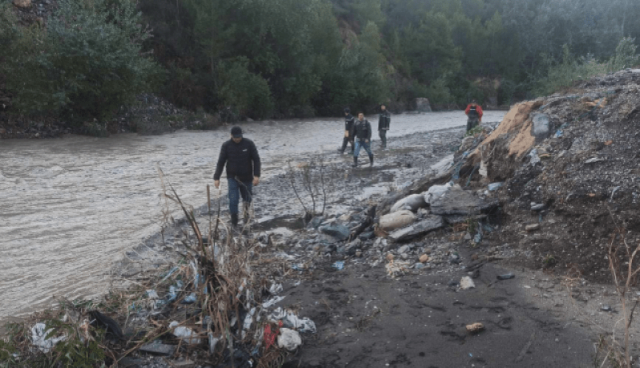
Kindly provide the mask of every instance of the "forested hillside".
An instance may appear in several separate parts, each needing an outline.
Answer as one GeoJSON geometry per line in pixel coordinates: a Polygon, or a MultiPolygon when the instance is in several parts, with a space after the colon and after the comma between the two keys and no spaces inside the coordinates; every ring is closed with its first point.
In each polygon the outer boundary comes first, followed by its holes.
{"type": "Polygon", "coordinates": [[[140,0],[136,5],[141,14],[131,13],[129,0],[59,1],[53,16],[38,27],[16,30],[8,14],[11,2],[4,0],[6,6],[0,38],[14,54],[0,55],[0,67],[8,77],[5,88],[11,92],[13,112],[23,114],[62,113],[102,118],[122,102],[115,90],[122,89],[126,98],[141,90],[151,90],[179,106],[198,111],[219,112],[226,118],[274,118],[339,115],[344,105],[370,112],[382,101],[396,111],[408,110],[416,97],[427,97],[436,109],[458,108],[475,98],[488,107],[508,105],[515,101],[548,93],[595,74],[604,73],[636,64],[635,47],[640,39],[640,1],[627,0],[381,0],[140,0]],[[104,25],[109,32],[105,38],[95,31],[104,25]],[[72,36],[80,43],[73,45],[60,41],[72,36]],[[88,96],[92,96],[91,107],[76,96],[88,96]],[[71,19],[62,15],[71,11],[79,15],[71,19]],[[52,74],[61,83],[48,83],[52,74]],[[29,72],[27,91],[23,76],[29,72]],[[112,97],[104,103],[99,96],[112,97]],[[71,59],[59,55],[74,53],[71,59]],[[88,78],[94,72],[101,78],[88,78]],[[89,64],[82,58],[92,58],[89,64]]]}

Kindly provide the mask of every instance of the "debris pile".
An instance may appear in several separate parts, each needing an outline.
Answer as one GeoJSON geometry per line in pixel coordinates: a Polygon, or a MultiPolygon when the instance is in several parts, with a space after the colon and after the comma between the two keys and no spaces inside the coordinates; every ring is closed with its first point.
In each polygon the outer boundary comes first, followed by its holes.
{"type": "Polygon", "coordinates": [[[629,239],[640,239],[640,218],[637,208],[640,191],[640,156],[636,147],[640,130],[640,70],[628,70],[593,79],[579,85],[569,94],[558,94],[515,105],[495,131],[467,158],[462,170],[471,171],[473,167],[481,167],[471,181],[472,187],[481,189],[489,183],[506,182],[504,186],[495,191],[509,220],[497,235],[502,243],[518,245],[523,255],[518,262],[534,268],[546,268],[573,269],[591,280],[606,281],[610,279],[607,256],[607,245],[616,228],[623,227],[631,232],[629,239]]]}

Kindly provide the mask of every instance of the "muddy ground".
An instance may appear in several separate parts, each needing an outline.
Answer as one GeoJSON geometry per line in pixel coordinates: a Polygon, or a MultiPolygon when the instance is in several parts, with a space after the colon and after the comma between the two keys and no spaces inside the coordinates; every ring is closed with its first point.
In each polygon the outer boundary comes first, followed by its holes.
{"type": "MultiPolygon", "coordinates": [[[[597,349],[600,336],[611,332],[619,317],[620,306],[612,287],[528,269],[509,267],[523,252],[516,244],[505,244],[500,240],[501,218],[492,219],[493,233],[487,234],[480,245],[474,247],[450,226],[422,238],[400,244],[388,244],[383,248],[376,248],[373,240],[365,241],[357,254],[340,252],[340,244],[330,244],[325,237],[301,223],[302,205],[295,199],[287,176],[283,173],[266,180],[256,191],[254,232],[272,234],[274,242],[266,251],[278,260],[278,267],[258,271],[262,276],[284,285],[284,300],[275,305],[295,309],[300,316],[312,318],[318,328],[317,334],[303,334],[303,346],[284,366],[291,367],[589,367],[602,362],[604,350],[597,349]],[[421,253],[429,254],[430,260],[423,269],[410,268],[399,278],[390,278],[385,269],[387,253],[412,265],[421,253]],[[472,276],[476,288],[461,291],[458,284],[463,276],[472,276]],[[486,328],[477,334],[467,332],[465,325],[481,322],[486,328]],[[515,279],[499,281],[496,276],[513,272],[515,279]],[[341,271],[332,265],[341,260],[346,265],[341,271]],[[409,252],[401,250],[403,245],[411,246],[409,252]]],[[[416,134],[392,140],[389,151],[377,151],[375,167],[350,168],[351,157],[328,152],[322,156],[327,165],[329,200],[325,214],[326,218],[338,218],[346,214],[363,211],[390,192],[432,173],[435,165],[459,146],[463,133],[460,128],[435,132],[416,134]]],[[[129,278],[142,277],[135,265],[142,261],[154,259],[158,268],[164,267],[173,249],[179,249],[180,230],[178,226],[166,229],[164,242],[159,239],[128,254],[129,258],[118,265],[117,271],[129,278]]],[[[146,367],[168,367],[167,359],[157,358],[146,367]]],[[[198,207],[199,221],[206,224],[207,206],[198,207]]],[[[318,160],[318,155],[301,155],[295,163],[318,160]]],[[[224,213],[225,199],[221,197],[220,201],[224,213]]]]}

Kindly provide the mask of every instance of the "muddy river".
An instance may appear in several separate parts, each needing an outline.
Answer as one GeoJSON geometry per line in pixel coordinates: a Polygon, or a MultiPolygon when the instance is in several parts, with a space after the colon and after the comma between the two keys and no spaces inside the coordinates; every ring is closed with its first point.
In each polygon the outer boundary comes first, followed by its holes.
{"type": "MultiPolygon", "coordinates": [[[[166,135],[145,137],[134,134],[122,134],[106,139],[72,136],[61,139],[37,140],[0,140],[0,296],[0,320],[30,312],[52,303],[56,297],[76,298],[97,296],[108,290],[112,282],[111,269],[124,253],[159,231],[162,221],[161,181],[158,174],[158,167],[164,171],[166,181],[172,183],[185,201],[198,206],[206,202],[206,184],[212,184],[212,176],[220,145],[229,137],[225,129],[213,132],[198,132],[182,131],[166,135]]],[[[282,171],[287,161],[299,155],[334,150],[341,141],[342,121],[289,121],[244,124],[245,136],[255,141],[262,158],[265,178],[282,171]]],[[[460,111],[414,115],[396,115],[392,121],[391,139],[409,134],[465,125],[464,115],[460,111]]],[[[486,112],[484,121],[499,122],[505,113],[486,112]]]]}

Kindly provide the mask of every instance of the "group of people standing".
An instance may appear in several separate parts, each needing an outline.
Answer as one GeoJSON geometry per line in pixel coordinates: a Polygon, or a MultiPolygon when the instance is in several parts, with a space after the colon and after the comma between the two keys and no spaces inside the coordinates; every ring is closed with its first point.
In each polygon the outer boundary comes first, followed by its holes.
{"type": "MultiPolygon", "coordinates": [[[[341,154],[345,153],[348,144],[350,144],[354,162],[353,167],[358,167],[358,155],[363,147],[369,156],[370,166],[373,166],[374,160],[374,156],[371,150],[371,145],[372,127],[368,120],[365,119],[363,113],[359,113],[357,120],[352,116],[349,108],[344,108],[345,120],[345,129],[342,147],[338,150],[341,154]]],[[[379,116],[378,131],[382,144],[382,149],[386,151],[387,141],[386,135],[390,127],[391,116],[385,105],[381,105],[381,110],[379,116]]]]}
{"type": "MultiPolygon", "coordinates": [[[[251,140],[244,138],[242,129],[236,126],[231,129],[231,139],[222,145],[213,179],[216,188],[220,188],[220,179],[225,166],[227,174],[229,205],[232,227],[237,227],[239,214],[238,208],[241,196],[243,200],[244,223],[247,223],[252,195],[252,188],[260,183],[261,160],[256,147],[251,140]]],[[[361,148],[365,150],[369,157],[370,166],[373,166],[374,158],[371,148],[372,126],[365,118],[363,113],[359,113],[357,119],[352,116],[349,108],[345,108],[344,137],[339,153],[344,154],[348,145],[350,145],[353,158],[353,167],[358,167],[358,158],[361,148]]],[[[378,124],[378,132],[383,150],[387,150],[387,132],[390,128],[391,115],[385,105],[381,105],[378,124]]],[[[474,99],[464,112],[468,115],[467,133],[482,121],[483,111],[474,99]]]]}

